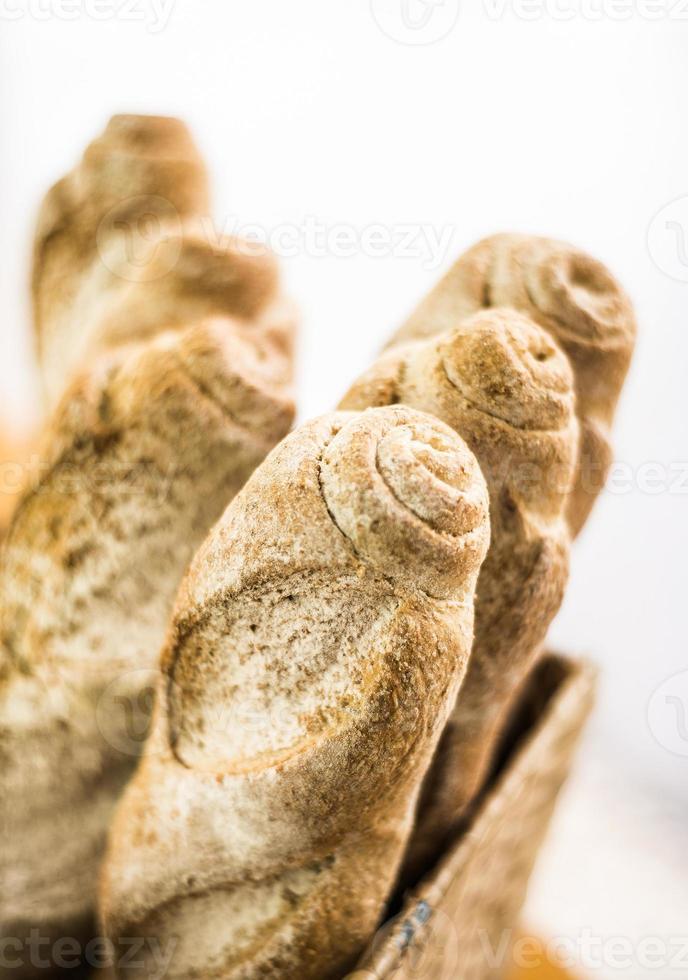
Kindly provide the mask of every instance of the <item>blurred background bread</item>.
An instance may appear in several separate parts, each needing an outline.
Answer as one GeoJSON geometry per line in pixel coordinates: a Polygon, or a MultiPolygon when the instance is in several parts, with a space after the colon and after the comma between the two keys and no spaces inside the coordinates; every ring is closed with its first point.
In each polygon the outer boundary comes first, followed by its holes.
{"type": "Polygon", "coordinates": [[[176,120],[144,117],[115,117],[75,170],[48,193],[39,218],[33,275],[36,328],[49,407],[29,480],[15,507],[0,564],[0,791],[4,799],[0,840],[0,924],[3,934],[23,939],[36,927],[48,936],[87,939],[92,932],[97,872],[112,809],[136,763],[148,730],[158,657],[178,584],[198,544],[252,471],[291,426],[294,410],[291,386],[294,315],[281,290],[275,259],[267,253],[247,258],[239,241],[216,242],[187,230],[187,218],[206,205],[205,173],[185,126],[176,120]],[[151,203],[173,212],[171,224],[151,214],[151,203]]]}

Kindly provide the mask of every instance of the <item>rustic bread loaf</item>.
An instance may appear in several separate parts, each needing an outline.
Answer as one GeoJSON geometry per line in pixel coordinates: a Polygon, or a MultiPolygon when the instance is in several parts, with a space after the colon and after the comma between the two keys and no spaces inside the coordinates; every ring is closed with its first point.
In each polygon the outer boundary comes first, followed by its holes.
{"type": "MultiPolygon", "coordinates": [[[[351,968],[377,925],[404,850],[421,781],[463,676],[472,638],[473,590],[489,536],[487,493],[477,463],[460,438],[436,419],[400,406],[360,413],[334,413],[303,426],[277,446],[235,499],[198,554],[181,589],[166,646],[153,730],[140,768],[124,796],[112,827],[102,883],[101,908],[106,933],[116,944],[120,936],[144,936],[146,948],[170,950],[169,980],[276,977],[303,980],[341,977],[351,968]]],[[[138,973],[122,968],[120,976],[149,976],[151,960],[138,973]]]]}
{"type": "Polygon", "coordinates": [[[417,822],[406,859],[402,881],[411,883],[438,856],[485,780],[508,705],[533,664],[548,627],[562,600],[568,569],[568,531],[563,514],[575,473],[578,434],[571,369],[567,360],[549,334],[517,311],[486,309],[436,337],[393,347],[350,390],[339,407],[350,409],[399,403],[434,414],[461,435],[478,459],[490,493],[491,544],[477,583],[475,637],[467,673],[421,794],[417,822]]]}
{"type": "Polygon", "coordinates": [[[82,936],[93,913],[97,870],[112,809],[134,766],[147,730],[155,668],[178,585],[197,546],[253,470],[290,428],[294,412],[291,394],[291,324],[271,257],[245,259],[238,244],[210,245],[183,232],[176,260],[159,276],[134,282],[105,266],[93,239],[103,212],[135,191],[171,196],[182,214],[199,203],[200,165],[188,146],[181,164],[178,143],[189,139],[175,120],[117,117],[86,153],[81,167],[50,193],[42,215],[34,276],[38,332],[45,378],[55,400],[37,455],[36,471],[15,512],[2,557],[0,607],[0,861],[0,926],[3,934],[21,939],[34,927],[45,935],[82,936]]]}
{"type": "Polygon", "coordinates": [[[74,370],[101,352],[130,341],[140,341],[166,328],[172,329],[216,317],[236,319],[247,333],[269,342],[283,355],[291,356],[294,314],[279,287],[278,265],[267,249],[218,235],[210,225],[207,178],[203,163],[184,124],[175,119],[144,116],[114,116],[101,136],[89,145],[77,167],[48,192],[40,210],[34,250],[32,285],[34,316],[40,362],[50,404],[59,399],[74,370]]]}
{"type": "Polygon", "coordinates": [[[630,299],[604,265],[571,245],[546,238],[514,234],[500,234],[484,239],[461,256],[390,341],[392,345],[441,333],[459,324],[466,317],[479,310],[494,307],[512,307],[524,313],[550,333],[569,357],[574,371],[578,416],[581,430],[577,481],[567,508],[567,520],[574,536],[580,532],[603,485],[612,459],[610,429],[619,395],[630,363],[636,335],[636,323],[630,299]]]}

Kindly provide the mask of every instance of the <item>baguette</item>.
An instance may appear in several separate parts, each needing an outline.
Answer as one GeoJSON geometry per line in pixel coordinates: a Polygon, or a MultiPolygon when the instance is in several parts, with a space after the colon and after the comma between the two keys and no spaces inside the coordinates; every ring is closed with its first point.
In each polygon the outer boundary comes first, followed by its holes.
{"type": "Polygon", "coordinates": [[[533,664],[548,627],[561,602],[568,572],[569,536],[563,513],[574,478],[578,436],[571,369],[565,356],[546,332],[514,310],[485,310],[439,336],[394,347],[354,385],[339,406],[348,410],[397,403],[434,414],[461,435],[478,459],[490,493],[491,544],[479,577],[476,596],[475,638],[467,673],[424,785],[417,820],[404,865],[402,884],[413,883],[441,853],[450,834],[456,830],[488,773],[505,714],[513,696],[533,664]]]}
{"type": "Polygon", "coordinates": [[[246,259],[237,242],[215,248],[182,230],[176,262],[161,275],[133,282],[107,267],[93,241],[102,213],[133,192],[176,194],[175,204],[183,213],[199,204],[199,163],[177,165],[177,143],[187,137],[176,121],[116,116],[73,174],[48,195],[40,223],[33,280],[42,368],[54,404],[39,447],[36,471],[13,516],[2,558],[0,610],[0,878],[0,930],[27,957],[22,969],[33,975],[25,940],[33,928],[50,937],[87,938],[93,916],[97,874],[111,812],[137,761],[147,731],[155,668],[178,585],[197,546],[257,465],[290,428],[294,412],[291,390],[292,325],[271,257],[246,259]]]}
{"type": "Polygon", "coordinates": [[[227,317],[237,321],[246,332],[272,345],[288,364],[293,354],[294,312],[279,287],[277,262],[267,249],[212,233],[208,222],[209,198],[206,171],[186,127],[178,119],[122,115],[113,117],[102,135],[90,144],[78,166],[49,191],[40,209],[34,248],[32,282],[34,321],[40,362],[49,404],[57,402],[75,371],[102,352],[155,335],[164,328],[176,329],[206,318],[227,317]]]}
{"type": "Polygon", "coordinates": [[[577,478],[567,508],[567,519],[573,537],[581,531],[604,484],[612,459],[610,431],[617,403],[630,363],[636,336],[636,320],[629,298],[604,264],[568,244],[546,238],[514,234],[499,234],[484,239],[461,256],[392,338],[389,346],[445,332],[479,309],[509,306],[525,314],[550,333],[570,359],[575,379],[577,411],[581,432],[577,478]]]}
{"type": "Polygon", "coordinates": [[[277,447],[231,504],[197,556],[181,589],[165,651],[153,731],[139,770],[127,790],[113,823],[101,887],[101,908],[105,933],[117,947],[120,937],[142,936],[148,957],[138,973],[122,966],[119,976],[155,976],[151,949],[166,952],[168,980],[234,980],[278,976],[284,980],[335,980],[351,969],[377,926],[409,834],[418,790],[464,671],[472,639],[473,590],[489,536],[487,490],[474,457],[452,430],[430,417],[399,406],[362,413],[331,413],[300,428],[277,447]]]}

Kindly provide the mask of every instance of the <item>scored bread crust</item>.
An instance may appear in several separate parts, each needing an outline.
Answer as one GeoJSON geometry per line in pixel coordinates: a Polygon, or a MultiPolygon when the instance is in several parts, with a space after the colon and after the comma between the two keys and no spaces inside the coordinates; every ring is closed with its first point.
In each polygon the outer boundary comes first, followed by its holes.
{"type": "Polygon", "coordinates": [[[458,326],[432,338],[395,346],[355,383],[339,405],[346,410],[398,403],[434,414],[458,433],[475,454],[490,491],[491,544],[480,573],[476,595],[475,637],[468,669],[423,788],[416,822],[402,873],[402,885],[413,883],[441,852],[486,778],[508,706],[539,652],[548,627],[561,602],[568,573],[569,536],[563,513],[574,478],[578,441],[572,373],[568,361],[549,334],[515,310],[495,309],[477,313],[458,326]]]}
{"type": "Polygon", "coordinates": [[[568,356],[574,372],[577,411],[581,433],[576,481],[567,508],[567,519],[573,537],[581,531],[605,482],[613,458],[610,437],[611,425],[634,348],[637,327],[632,305],[625,292],[604,264],[571,245],[548,238],[503,232],[483,239],[459,258],[392,338],[390,346],[410,340],[433,336],[458,325],[463,319],[481,309],[509,306],[523,313],[549,332],[568,356]]]}
{"type": "Polygon", "coordinates": [[[400,406],[357,413],[333,413],[302,426],[275,449],[228,508],[197,555],[180,591],[165,651],[154,725],[140,769],[125,793],[112,827],[99,897],[106,936],[146,935],[174,946],[168,978],[336,978],[350,970],[379,922],[409,834],[418,790],[465,668],[472,636],[473,590],[489,536],[487,490],[473,455],[451,429],[427,415],[400,406]]]}
{"type": "Polygon", "coordinates": [[[40,357],[52,407],[36,454],[35,469],[14,513],[2,554],[0,610],[0,790],[3,800],[0,840],[0,922],[3,934],[22,937],[33,927],[58,936],[81,936],[93,914],[97,870],[112,809],[137,760],[147,730],[151,681],[179,582],[197,546],[251,473],[292,425],[293,312],[280,287],[273,257],[246,255],[239,242],[212,242],[187,229],[192,216],[207,203],[204,171],[184,124],[154,117],[115,117],[75,170],[50,191],[41,210],[36,243],[33,286],[40,357]],[[146,214],[151,197],[170,203],[184,219],[171,236],[162,221],[147,244],[142,276],[132,280],[120,231],[146,214]]]}

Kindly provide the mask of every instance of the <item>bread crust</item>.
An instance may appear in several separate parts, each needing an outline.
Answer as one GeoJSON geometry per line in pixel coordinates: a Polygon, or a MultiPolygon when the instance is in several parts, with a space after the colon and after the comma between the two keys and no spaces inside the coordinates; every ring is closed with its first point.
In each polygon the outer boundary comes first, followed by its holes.
{"type": "Polygon", "coordinates": [[[75,169],[49,192],[41,210],[35,248],[33,290],[39,351],[51,409],[36,455],[35,469],[14,514],[2,555],[0,613],[0,796],[12,804],[2,807],[0,922],[6,934],[22,939],[32,927],[77,939],[93,915],[97,870],[112,809],[134,767],[146,735],[156,666],[179,581],[207,531],[272,447],[287,433],[293,420],[292,375],[293,310],[283,295],[272,256],[248,257],[237,242],[209,242],[190,227],[207,203],[206,173],[185,126],[177,120],[143,117],[115,117],[75,169]],[[148,244],[138,279],[131,277],[119,224],[144,220],[151,201],[164,201],[180,219],[172,230],[161,220],[148,244]]]}
{"type": "Polygon", "coordinates": [[[482,308],[511,307],[523,313],[551,334],[570,360],[574,372],[577,410],[581,433],[576,481],[567,508],[567,521],[574,537],[581,531],[604,484],[612,461],[610,430],[619,396],[631,361],[637,329],[633,307],[625,291],[602,263],[572,245],[552,239],[504,232],[484,239],[463,253],[392,338],[390,346],[444,332],[482,308]]]}
{"type": "Polygon", "coordinates": [[[353,965],[377,926],[408,837],[419,786],[464,672],[472,637],[473,589],[489,537],[487,491],[473,455],[450,429],[427,415],[398,406],[359,413],[334,413],[302,426],[271,453],[227,510],[196,557],[180,591],[165,651],[154,728],[142,765],[124,796],[112,828],[101,887],[101,907],[106,935],[153,935],[159,943],[178,939],[168,976],[179,980],[202,976],[230,980],[275,976],[304,979],[343,976],[353,965]]]}
{"type": "Polygon", "coordinates": [[[173,118],[119,115],[111,119],[102,135],[88,146],[78,166],[49,190],[39,211],[33,254],[32,293],[37,348],[49,406],[60,399],[73,374],[101,353],[130,342],[140,342],[164,329],[178,329],[206,319],[228,318],[240,324],[244,333],[270,344],[284,356],[286,371],[290,370],[294,335],[294,311],[281,291],[277,263],[270,250],[217,234],[211,226],[208,181],[205,167],[184,123],[173,118]]]}

